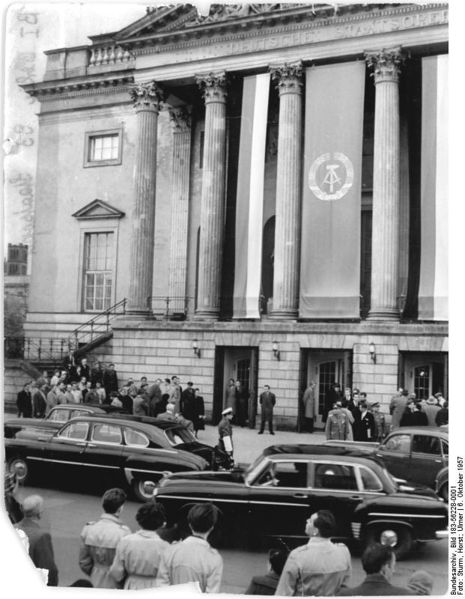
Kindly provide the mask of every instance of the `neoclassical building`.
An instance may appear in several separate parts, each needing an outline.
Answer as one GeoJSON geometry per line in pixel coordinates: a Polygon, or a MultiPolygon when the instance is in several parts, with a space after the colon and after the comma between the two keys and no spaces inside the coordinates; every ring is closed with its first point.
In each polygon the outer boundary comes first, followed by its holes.
{"type": "Polygon", "coordinates": [[[57,357],[72,340],[92,358],[114,363],[122,378],[181,376],[181,381],[193,380],[205,397],[208,414],[215,422],[222,408],[228,378],[239,378],[250,391],[249,414],[253,423],[259,389],[268,383],[277,395],[276,417],[282,427],[298,427],[301,393],[312,379],[317,385],[315,416],[320,424],[325,395],[333,381],[365,391],[370,399],[386,404],[399,385],[423,397],[448,389],[447,242],[447,88],[448,10],[446,4],[268,4],[212,5],[207,16],[186,3],[152,9],[121,31],[91,37],[89,45],[49,50],[44,80],[23,88],[39,101],[39,148],[29,309],[25,326],[29,347],[57,357]]]}

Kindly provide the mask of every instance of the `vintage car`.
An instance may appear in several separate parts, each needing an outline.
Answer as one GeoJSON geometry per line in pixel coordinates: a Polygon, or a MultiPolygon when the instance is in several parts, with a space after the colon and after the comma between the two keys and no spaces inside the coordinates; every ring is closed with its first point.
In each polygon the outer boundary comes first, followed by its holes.
{"type": "Polygon", "coordinates": [[[19,481],[24,483],[31,474],[51,475],[56,485],[61,480],[86,481],[94,475],[108,483],[121,485],[125,483],[131,487],[138,500],[145,501],[151,497],[145,491],[144,483],[148,480],[155,483],[163,476],[171,472],[204,470],[210,467],[210,463],[200,455],[167,444],[164,430],[148,424],[121,418],[109,418],[105,416],[82,416],[71,419],[58,430],[53,432],[46,430],[39,434],[22,437],[21,430],[14,438],[5,438],[5,456],[11,471],[15,471],[19,481]]]}
{"type": "Polygon", "coordinates": [[[95,416],[116,419],[124,419],[150,425],[158,429],[153,434],[159,447],[182,449],[199,455],[205,459],[213,470],[232,467],[231,460],[227,453],[218,447],[214,447],[199,442],[191,431],[183,424],[171,421],[143,416],[135,416],[116,411],[109,412],[101,407],[88,404],[64,404],[53,407],[45,419],[11,419],[4,422],[4,438],[32,439],[43,435],[47,432],[52,433],[58,431],[69,419],[81,416],[95,416]]]}
{"type": "Polygon", "coordinates": [[[444,499],[445,502],[448,502],[449,498],[449,487],[448,470],[448,466],[439,471],[436,477],[435,484],[435,491],[438,496],[444,499]]]}
{"type": "Polygon", "coordinates": [[[366,452],[322,445],[276,445],[268,448],[246,469],[237,469],[227,472],[200,472],[178,473],[163,477],[153,493],[157,501],[165,506],[170,524],[178,523],[182,530],[188,507],[196,502],[213,502],[222,512],[219,543],[229,541],[238,533],[246,536],[239,540],[240,545],[253,543],[260,539],[268,544],[283,541],[290,546],[305,542],[305,523],[310,514],[321,509],[331,510],[336,518],[337,528],[335,539],[364,546],[373,541],[390,542],[400,559],[409,552],[414,542],[447,537],[448,510],[444,502],[440,501],[431,489],[405,486],[402,490],[380,461],[366,452]]]}
{"type": "Polygon", "coordinates": [[[391,432],[381,444],[366,442],[332,441],[327,441],[325,445],[370,449],[376,457],[381,458],[391,474],[400,479],[412,481],[435,488],[435,479],[438,472],[448,464],[448,427],[439,427],[419,426],[417,427],[401,427],[391,432]]]}

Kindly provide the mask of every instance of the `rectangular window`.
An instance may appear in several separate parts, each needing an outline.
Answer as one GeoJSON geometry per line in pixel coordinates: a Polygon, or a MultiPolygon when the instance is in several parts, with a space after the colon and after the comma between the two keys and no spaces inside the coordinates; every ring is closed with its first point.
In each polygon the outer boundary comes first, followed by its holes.
{"type": "Polygon", "coordinates": [[[86,133],[85,154],[84,167],[97,166],[116,165],[121,164],[121,130],[112,130],[109,131],[86,133]]]}
{"type": "Polygon", "coordinates": [[[87,233],[85,237],[84,260],[84,311],[94,311],[101,312],[111,307],[114,257],[113,254],[113,233],[87,233]]]}

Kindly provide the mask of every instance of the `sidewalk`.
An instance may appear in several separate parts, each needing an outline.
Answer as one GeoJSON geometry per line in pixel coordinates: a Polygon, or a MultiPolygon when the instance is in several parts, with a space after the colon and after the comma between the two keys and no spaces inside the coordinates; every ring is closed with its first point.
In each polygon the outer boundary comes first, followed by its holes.
{"type": "MultiPolygon", "coordinates": [[[[304,432],[300,433],[287,431],[276,431],[274,436],[270,435],[268,431],[265,431],[262,436],[258,434],[258,428],[255,429],[243,428],[235,426],[233,430],[234,460],[236,464],[249,464],[254,461],[263,450],[270,445],[279,444],[317,444],[325,442],[326,438],[324,432],[319,430],[312,433],[304,432]]],[[[218,442],[218,437],[217,426],[207,424],[204,431],[199,431],[198,441],[215,446],[218,442]]]]}

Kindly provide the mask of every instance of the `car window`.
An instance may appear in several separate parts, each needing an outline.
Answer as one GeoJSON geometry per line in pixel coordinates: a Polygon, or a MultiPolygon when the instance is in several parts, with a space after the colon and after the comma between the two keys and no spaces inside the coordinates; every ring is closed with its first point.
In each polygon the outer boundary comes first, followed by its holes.
{"type": "Polygon", "coordinates": [[[99,423],[94,425],[91,438],[93,442],[94,441],[105,443],[114,444],[121,444],[122,440],[121,430],[119,426],[99,423]]]}
{"type": "Polygon", "coordinates": [[[360,468],[360,472],[363,488],[363,490],[368,491],[379,491],[383,489],[382,483],[381,482],[374,472],[373,472],[368,468],[361,466],[360,468]]]}
{"type": "Polygon", "coordinates": [[[69,411],[67,410],[52,410],[49,415],[48,420],[56,422],[67,422],[69,419],[69,411]]]}
{"type": "Polygon", "coordinates": [[[315,464],[315,488],[325,489],[348,490],[357,490],[357,483],[354,468],[353,466],[336,464],[324,464],[315,464]]]}
{"type": "Polygon", "coordinates": [[[438,437],[423,435],[414,435],[412,445],[412,451],[437,455],[441,455],[441,449],[440,440],[438,437]]]}
{"type": "Polygon", "coordinates": [[[74,418],[80,416],[84,416],[88,415],[88,412],[85,410],[77,409],[73,409],[70,414],[70,418],[74,418]]]}
{"type": "Polygon", "coordinates": [[[67,426],[60,432],[59,436],[65,438],[79,440],[85,440],[87,437],[88,428],[89,426],[87,422],[78,422],[74,423],[71,423],[67,426]]]}
{"type": "Polygon", "coordinates": [[[410,453],[410,435],[404,434],[397,434],[399,435],[394,435],[390,437],[384,445],[383,448],[389,451],[393,451],[401,453],[410,453]]]}
{"type": "Polygon", "coordinates": [[[254,484],[258,486],[272,486],[279,487],[306,488],[308,485],[308,464],[304,462],[283,461],[279,462],[270,463],[266,469],[259,475],[254,484]]]}
{"type": "Polygon", "coordinates": [[[448,443],[446,441],[442,440],[442,449],[443,455],[448,456],[448,443]]]}
{"type": "Polygon", "coordinates": [[[196,441],[195,436],[186,428],[181,427],[173,428],[175,427],[164,430],[166,436],[170,442],[170,444],[175,445],[183,443],[188,443],[196,441]]]}
{"type": "Polygon", "coordinates": [[[147,447],[149,444],[149,439],[142,433],[133,429],[125,428],[124,431],[125,442],[127,446],[147,447]]]}

